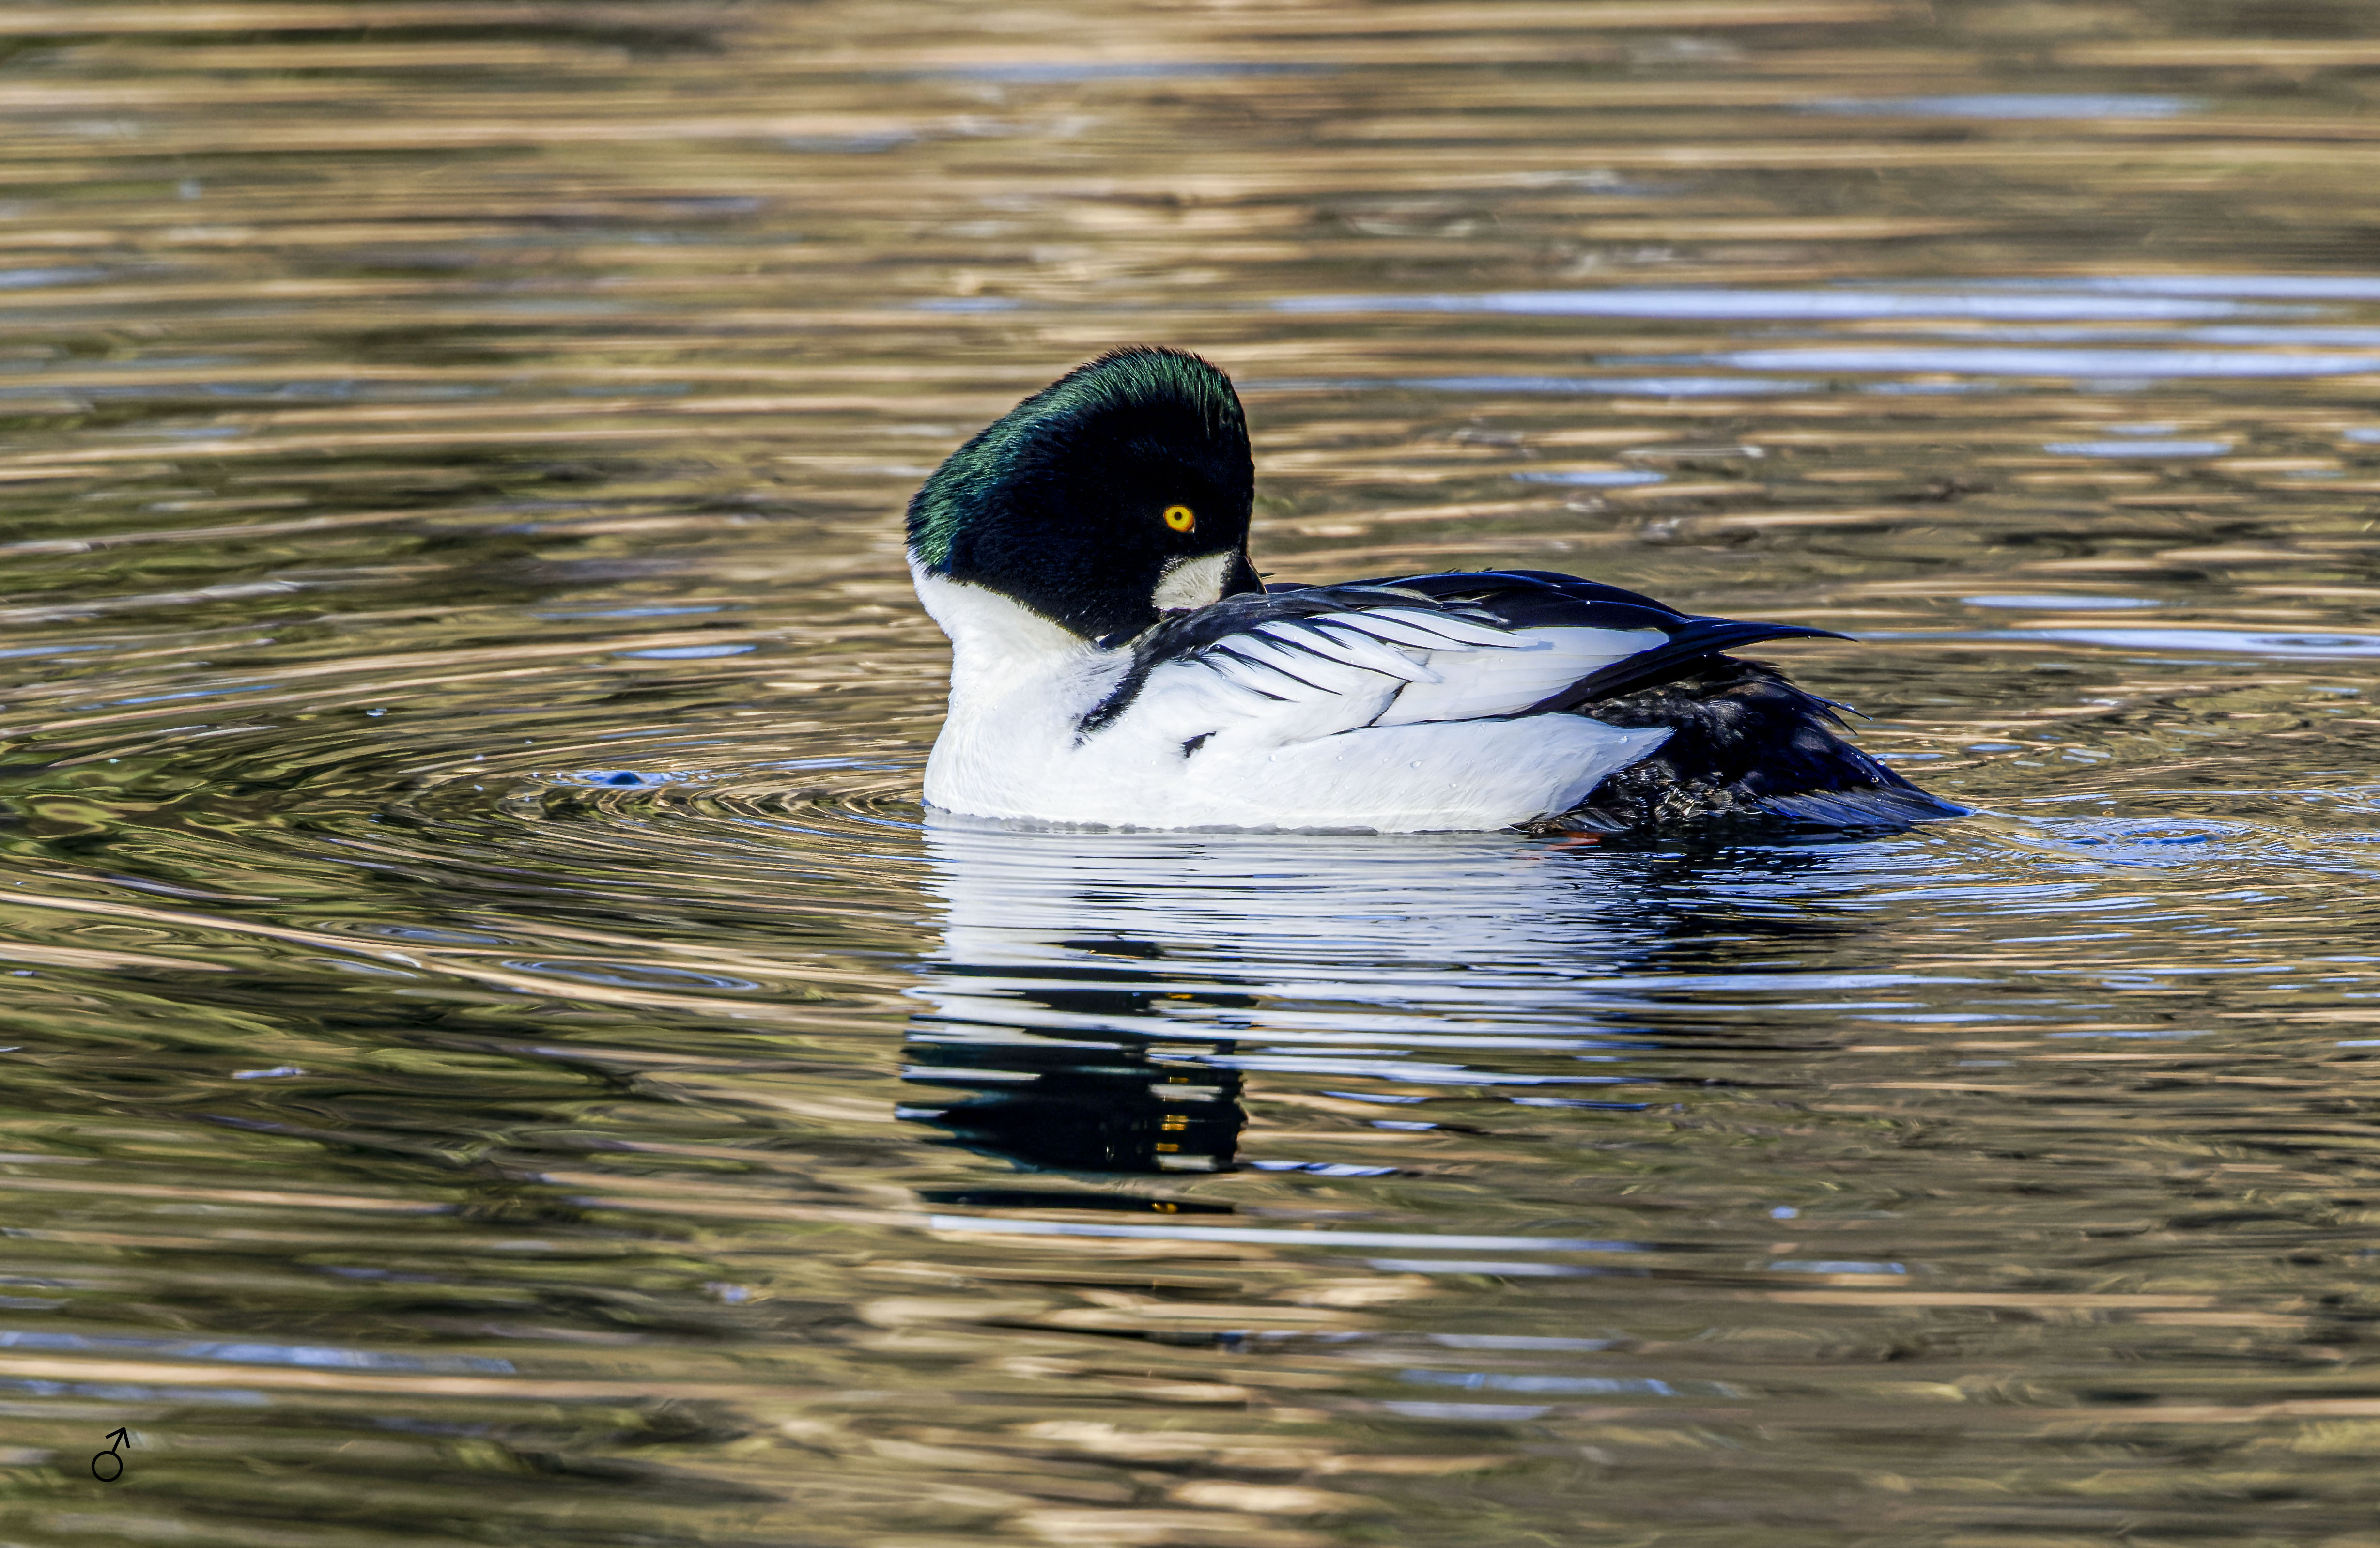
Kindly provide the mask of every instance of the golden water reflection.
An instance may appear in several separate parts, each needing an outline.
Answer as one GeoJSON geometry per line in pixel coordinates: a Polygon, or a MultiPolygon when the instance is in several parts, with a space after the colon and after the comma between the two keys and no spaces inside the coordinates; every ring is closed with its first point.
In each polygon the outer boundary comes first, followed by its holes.
{"type": "Polygon", "coordinates": [[[2380,295],[2364,224],[2379,36],[2362,5],[1911,5],[1868,0],[1006,7],[293,2],[14,6],[0,15],[0,1488],[9,1542],[1148,1544],[2252,1542],[2342,1545],[2373,1537],[2374,1100],[2380,295]],[[1258,563],[1287,578],[1504,563],[1581,570],[1706,612],[1828,622],[1861,640],[1789,646],[1797,676],[1868,713],[1862,738],[1979,816],[1895,839],[1717,844],[1025,832],[925,819],[915,801],[945,657],[907,592],[894,517],[917,480],[975,427],[1082,357],[1123,341],[1194,347],[1234,372],[1258,443],[1258,563]],[[125,1427],[120,1481],[89,1467],[125,1427]]]}

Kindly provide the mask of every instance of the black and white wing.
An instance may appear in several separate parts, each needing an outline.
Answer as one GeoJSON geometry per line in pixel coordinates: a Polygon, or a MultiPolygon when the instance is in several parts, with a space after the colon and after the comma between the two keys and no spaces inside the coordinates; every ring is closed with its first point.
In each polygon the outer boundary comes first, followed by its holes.
{"type": "Polygon", "coordinates": [[[1079,724],[1080,735],[1095,736],[1129,718],[1156,735],[1185,742],[1224,733],[1281,744],[1370,727],[1567,712],[1675,678],[1718,652],[1753,640],[1828,635],[1806,626],[1745,623],[1682,615],[1638,593],[1552,573],[1500,571],[1438,575],[1330,586],[1289,587],[1238,596],[1164,621],[1132,641],[1133,662],[1122,682],[1079,724]]]}
{"type": "Polygon", "coordinates": [[[1662,728],[1670,734],[1657,750],[1613,775],[1560,825],[1607,829],[1658,827],[1686,814],[1756,814],[1831,827],[1897,827],[1965,815],[1969,809],[1931,796],[1841,736],[1841,706],[1794,685],[1776,668],[1725,653],[1742,645],[1777,638],[1843,637],[1812,628],[1684,616],[1635,593],[1547,572],[1501,572],[1485,575],[1439,575],[1401,582],[1445,603],[1490,610],[1520,634],[1591,616],[1608,627],[1634,616],[1667,634],[1664,641],[1596,669],[1529,707],[1524,714],[1572,711],[1622,728],[1662,728]]]}

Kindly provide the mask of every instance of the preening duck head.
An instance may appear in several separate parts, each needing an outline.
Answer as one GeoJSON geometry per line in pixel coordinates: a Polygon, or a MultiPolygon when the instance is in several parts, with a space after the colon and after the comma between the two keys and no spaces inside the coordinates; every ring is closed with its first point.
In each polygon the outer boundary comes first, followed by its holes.
{"type": "Polygon", "coordinates": [[[907,518],[908,557],[920,574],[998,593],[1087,640],[1130,639],[1171,612],[1206,606],[1226,595],[1262,589],[1245,554],[1254,486],[1252,460],[1242,407],[1226,375],[1198,357],[1169,348],[1130,347],[1102,355],[1027,398],[951,455],[911,499],[907,518]]]}

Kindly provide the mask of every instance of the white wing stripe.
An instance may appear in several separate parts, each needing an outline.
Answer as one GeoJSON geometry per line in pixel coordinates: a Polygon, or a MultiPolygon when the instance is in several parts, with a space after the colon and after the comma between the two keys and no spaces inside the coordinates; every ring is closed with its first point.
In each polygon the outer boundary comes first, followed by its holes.
{"type": "Polygon", "coordinates": [[[1383,608],[1357,616],[1368,618],[1382,618],[1429,630],[1451,640],[1480,647],[1509,647],[1525,643],[1511,630],[1447,613],[1432,613],[1402,608],[1383,608]]]}
{"type": "Polygon", "coordinates": [[[1272,673],[1311,692],[1327,693],[1333,691],[1327,684],[1314,679],[1316,676],[1301,673],[1291,664],[1257,648],[1252,648],[1255,642],[1233,640],[1224,644],[1217,652],[1220,656],[1237,664],[1272,673]]]}
{"type": "Polygon", "coordinates": [[[1353,633],[1387,644],[1427,650],[1463,649],[1471,648],[1442,635],[1375,616],[1335,616],[1329,620],[1342,631],[1353,633]]]}
{"type": "Polygon", "coordinates": [[[1401,651],[1360,631],[1330,629],[1319,626],[1328,620],[1313,622],[1300,620],[1292,625],[1269,622],[1257,631],[1281,641],[1284,646],[1349,666],[1410,681],[1433,682],[1439,680],[1439,675],[1401,651]]]}
{"type": "Polygon", "coordinates": [[[1488,629],[1458,620],[1383,608],[1358,615],[1330,615],[1330,621],[1391,643],[1438,650],[1523,645],[1526,642],[1505,631],[1488,629]]]}
{"type": "Polygon", "coordinates": [[[1214,651],[1197,659],[1228,683],[1279,700],[1293,696],[1281,691],[1284,685],[1290,683],[1311,692],[1313,686],[1279,669],[1227,651],[1214,651]]]}
{"type": "Polygon", "coordinates": [[[1300,649],[1252,632],[1229,637],[1218,644],[1220,650],[1260,662],[1328,694],[1359,691],[1377,687],[1379,675],[1316,652],[1300,649]]]}

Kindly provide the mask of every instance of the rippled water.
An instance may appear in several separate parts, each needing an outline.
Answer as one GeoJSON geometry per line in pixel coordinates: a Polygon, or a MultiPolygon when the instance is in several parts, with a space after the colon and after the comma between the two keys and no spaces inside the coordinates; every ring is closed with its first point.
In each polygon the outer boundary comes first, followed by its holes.
{"type": "Polygon", "coordinates": [[[16,6],[0,23],[0,1519],[9,1544],[1595,1544],[2367,1543],[2380,1539],[2380,287],[2369,227],[2380,30],[2362,4],[1906,5],[1854,0],[1003,7],[391,2],[16,6]],[[1896,838],[1750,843],[1043,833],[928,817],[915,799],[945,658],[899,567],[896,512],[962,436],[1087,354],[1135,340],[1197,347],[1240,378],[1258,441],[1260,564],[1300,579],[1496,563],[1580,570],[1698,610],[1844,627],[1861,640],[1779,647],[1804,681],[1868,713],[1863,739],[1979,816],[1896,838]]]}

